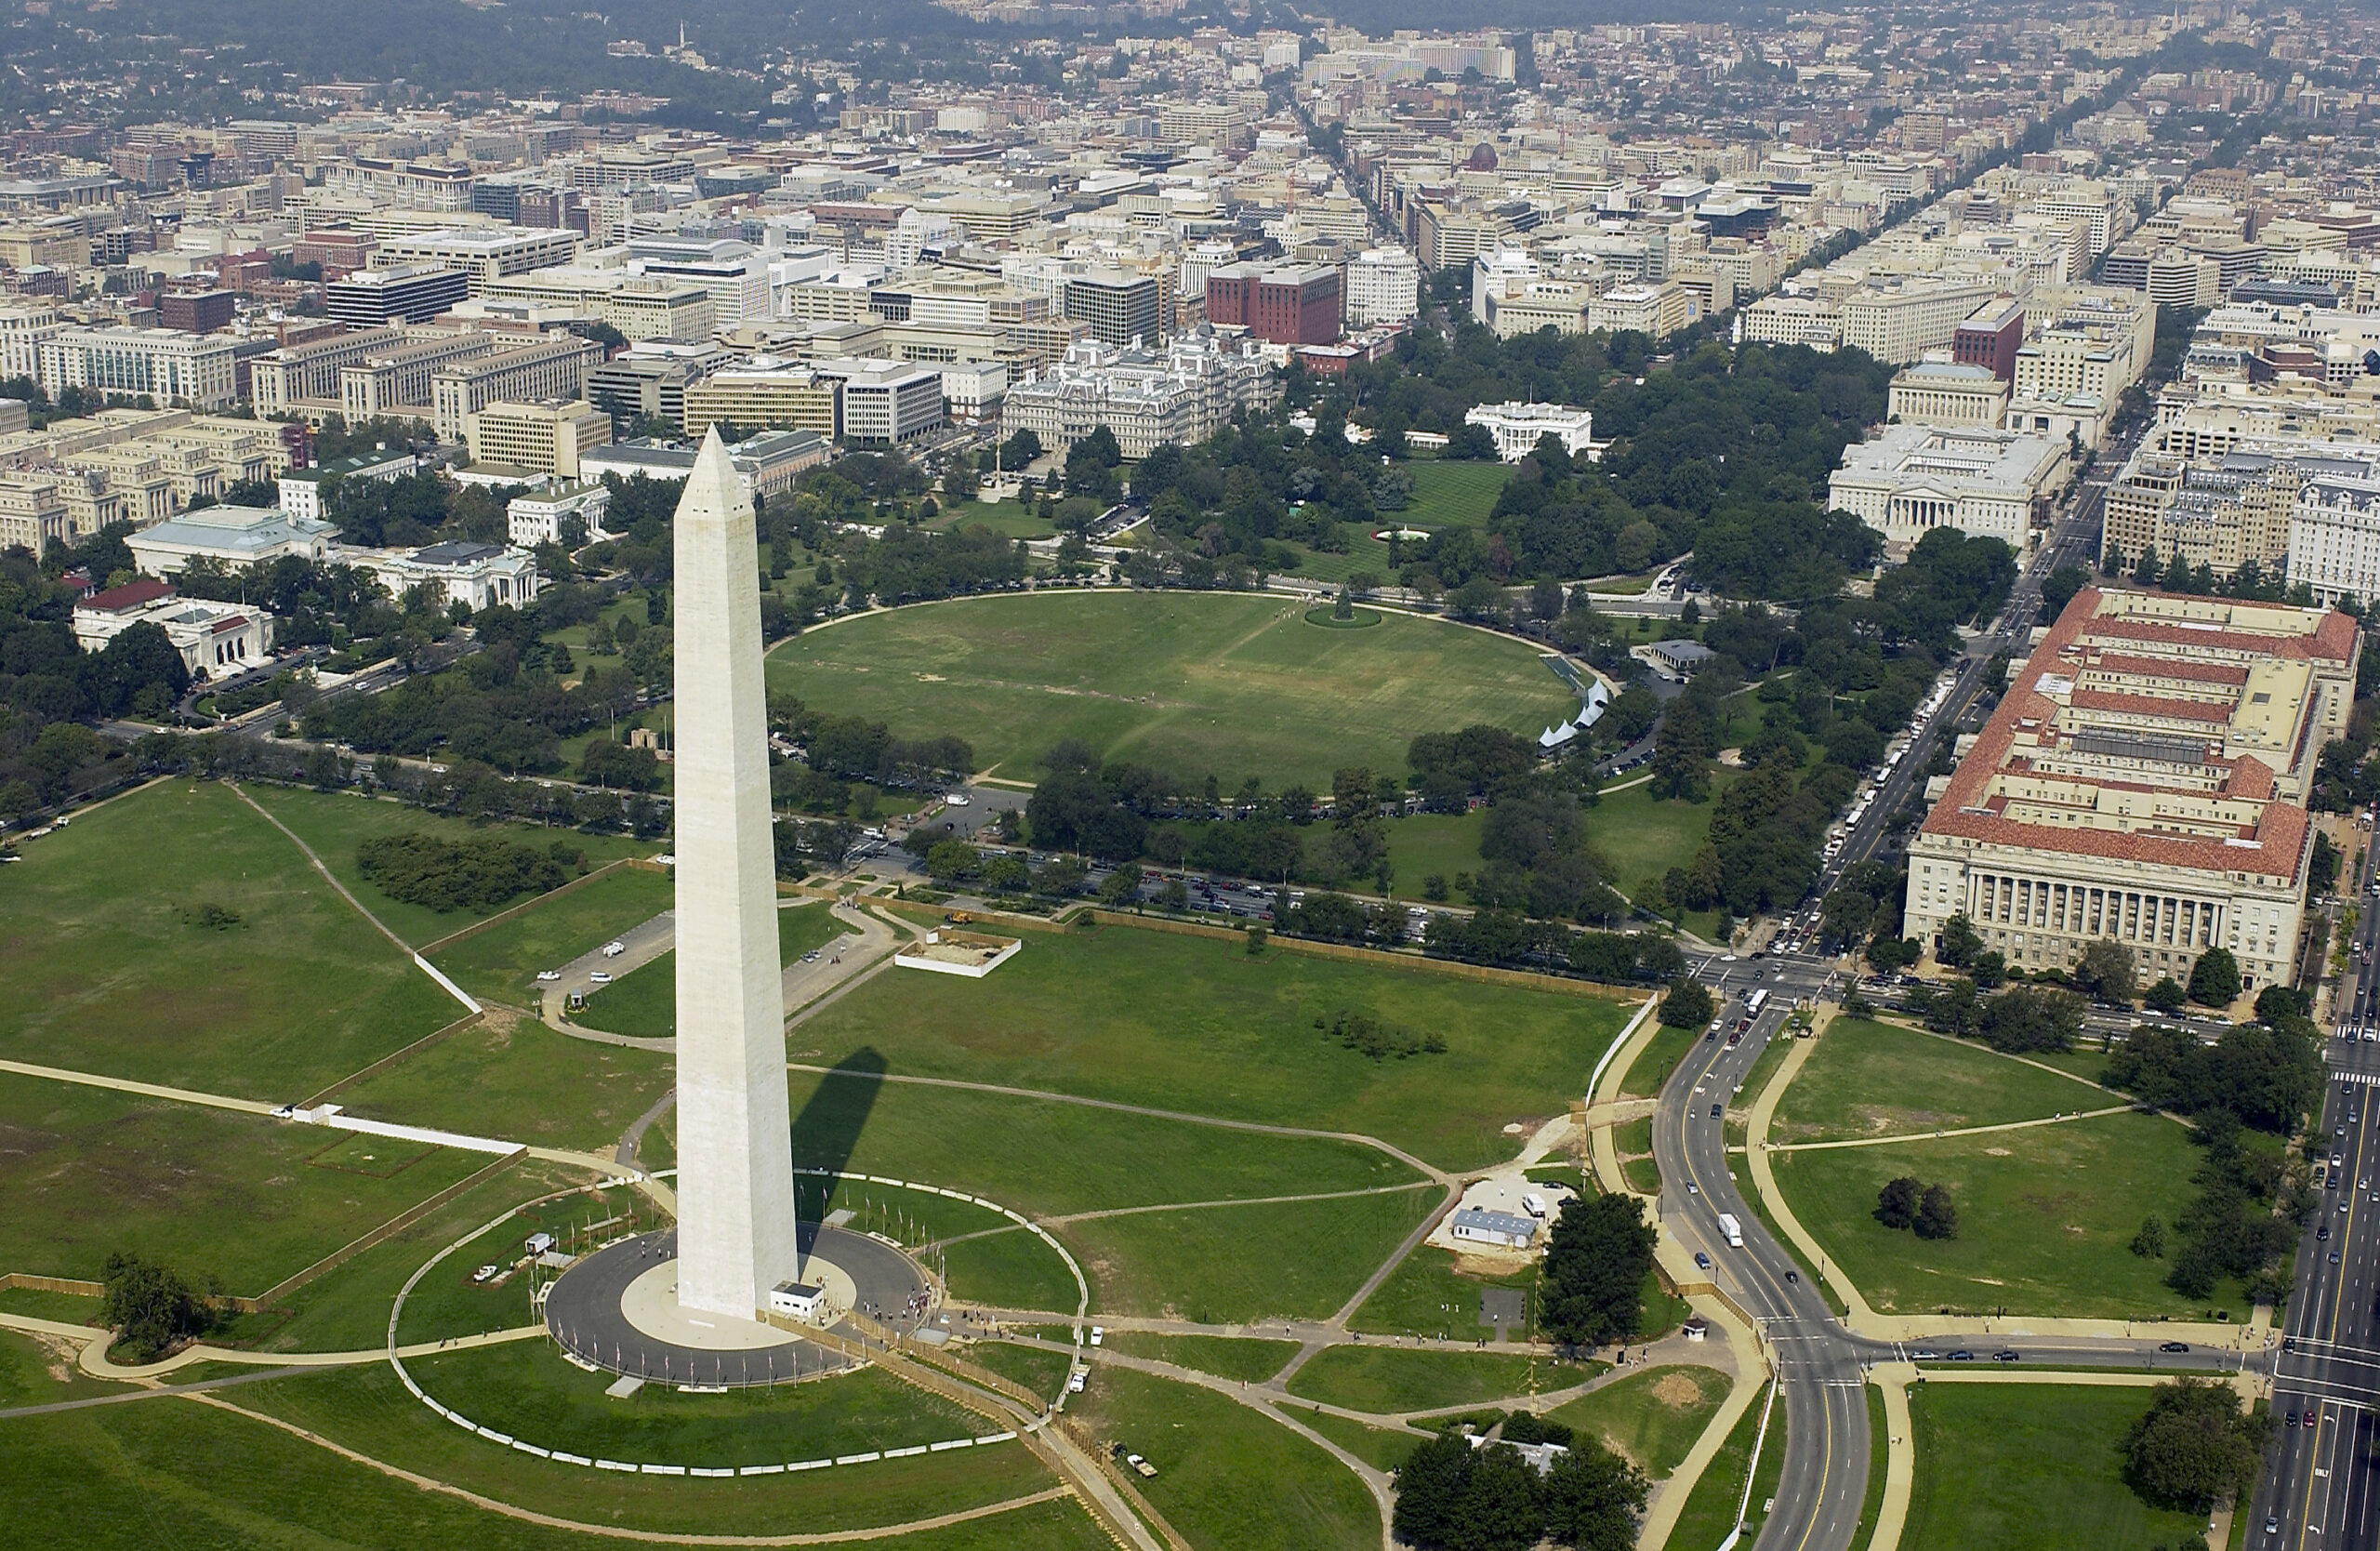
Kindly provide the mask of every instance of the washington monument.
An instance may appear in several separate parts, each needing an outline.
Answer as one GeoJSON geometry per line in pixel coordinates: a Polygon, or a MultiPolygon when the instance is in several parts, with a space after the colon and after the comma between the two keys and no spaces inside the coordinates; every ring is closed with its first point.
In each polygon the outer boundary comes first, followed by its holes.
{"type": "Polygon", "coordinates": [[[750,1321],[766,1306],[770,1291],[798,1270],[758,586],[755,513],[715,428],[707,435],[675,514],[675,923],[679,1167],[678,1295],[681,1307],[750,1321]]]}

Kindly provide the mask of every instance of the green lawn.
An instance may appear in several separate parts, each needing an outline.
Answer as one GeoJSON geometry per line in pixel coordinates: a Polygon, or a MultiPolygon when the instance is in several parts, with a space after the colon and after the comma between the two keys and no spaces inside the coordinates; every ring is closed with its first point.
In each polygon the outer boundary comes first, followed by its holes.
{"type": "MultiPolygon", "coordinates": [[[[540,1314],[531,1306],[532,1283],[517,1267],[524,1256],[526,1238],[536,1232],[553,1232],[567,1253],[585,1249],[593,1225],[614,1218],[628,1219],[595,1234],[595,1240],[665,1225],[667,1219],[628,1187],[616,1187],[598,1195],[576,1190],[536,1205],[525,1205],[485,1228],[423,1275],[407,1297],[396,1334],[404,1345],[483,1333],[539,1323],[540,1314]],[[494,1263],[509,1274],[483,1285],[472,1280],[476,1266],[494,1263]]],[[[408,1277],[445,1244],[415,1251],[401,1262],[408,1277]]],[[[385,1339],[387,1320],[384,1307],[372,1346],[385,1339]]]]}
{"type": "Polygon", "coordinates": [[[1610,865],[1612,881],[1624,892],[1633,893],[1646,878],[1663,876],[1670,868],[1685,868],[1706,838],[1720,792],[1736,777],[1733,770],[1714,770],[1712,799],[1699,804],[1652,797],[1649,783],[1605,795],[1585,814],[1590,842],[1610,865]]]}
{"type": "Polygon", "coordinates": [[[500,909],[524,902],[525,895],[489,910],[457,908],[443,912],[395,899],[364,878],[356,859],[360,842],[385,835],[416,832],[463,843],[494,838],[543,849],[558,843],[582,853],[589,868],[622,858],[650,855],[663,847],[659,842],[510,823],[484,824],[436,814],[393,802],[257,783],[243,789],[311,847],[337,879],[390,930],[416,948],[452,934],[500,909]]]}
{"type": "Polygon", "coordinates": [[[1406,510],[1382,514],[1382,526],[1391,522],[1426,529],[1484,526],[1512,472],[1512,467],[1500,463],[1446,462],[1415,459],[1402,466],[1413,480],[1413,492],[1406,510]]]}
{"type": "Polygon", "coordinates": [[[1660,1367],[1637,1372],[1554,1411],[1549,1417],[1586,1436],[1595,1437],[1633,1462],[1654,1480],[1665,1479],[1682,1462],[1732,1389],[1732,1382],[1726,1374],[1702,1366],[1660,1367]]]}
{"type": "MultiPolygon", "coordinates": [[[[185,1400],[160,1400],[0,1423],[0,1477],[10,1483],[10,1539],[24,1546],[73,1546],[88,1551],[253,1551],[257,1548],[337,1547],[343,1551],[416,1551],[424,1546],[470,1547],[472,1551],[586,1551],[620,1543],[506,1518],[442,1493],[428,1492],[252,1419],[185,1400]]],[[[446,1478],[444,1453],[492,1457],[478,1472],[482,1489],[502,1500],[537,1494],[555,1516],[598,1524],[669,1508],[687,1527],[745,1533],[816,1529],[804,1511],[813,1501],[826,1506],[829,1524],[873,1490],[929,1514],[1022,1494],[1047,1481],[1036,1466],[1019,1481],[1016,1449],[969,1450],[892,1464],[734,1481],[628,1477],[542,1463],[475,1439],[468,1441],[399,1391],[399,1399],[420,1417],[409,1439],[415,1466],[446,1478]],[[532,1494],[514,1490],[531,1465],[569,1475],[532,1494]]],[[[1104,1551],[1113,1544],[1073,1501],[1057,1501],[898,1539],[899,1551],[1104,1551]]],[[[252,1406],[258,1385],[241,1385],[227,1398],[252,1406]]],[[[328,1374],[294,1383],[339,1385],[346,1378],[328,1374]]],[[[888,1543],[844,1543],[843,1551],[888,1543]]]]}
{"type": "Polygon", "coordinates": [[[1451,1169],[1475,1166],[1510,1154],[1509,1122],[1529,1127],[1562,1111],[1629,1012],[1621,1001],[1468,981],[1418,967],[1342,961],[1287,949],[1252,959],[1237,944],[1112,925],[1092,933],[1028,933],[1023,952],[985,981],[902,974],[875,977],[806,1021],[795,1038],[835,1055],[867,1048],[897,1071],[1043,1088],[1206,1115],[1377,1135],[1451,1169]],[[1394,1026],[1439,1033],[1448,1052],[1379,1062],[1323,1038],[1313,1023],[1343,1010],[1368,1013],[1394,1026]]]}
{"type": "Polygon", "coordinates": [[[456,1033],[387,1070],[339,1092],[336,1101],[360,1116],[515,1140],[534,1145],[598,1151],[607,1157],[627,1128],[674,1081],[673,1059],[668,1054],[624,1048],[571,1038],[527,1018],[506,1014],[456,1033]]]}
{"type": "MultiPolygon", "coordinates": [[[[1412,1334],[1468,1339],[1490,1332],[1479,1323],[1480,1293],[1488,1287],[1518,1288],[1534,1293],[1536,1268],[1528,1266],[1488,1280],[1461,1274],[1455,1268],[1456,1257],[1448,1251],[1423,1243],[1415,1249],[1366,1301],[1350,1320],[1350,1328],[1370,1333],[1412,1334]]],[[[1527,1335],[1527,1325],[1514,1334],[1527,1335]]]]}
{"type": "Polygon", "coordinates": [[[1236,1551],[1376,1551],[1382,1542],[1380,1516],[1363,1484],[1328,1453],[1249,1408],[1202,1388],[1119,1369],[1101,1368],[1068,1411],[1090,1426],[1102,1445],[1118,1442],[1146,1457],[1159,1475],[1136,1483],[1154,1506],[1194,1545],[1229,1547],[1236,1551]]]}
{"type": "Polygon", "coordinates": [[[988,503],[970,500],[946,506],[929,526],[940,530],[958,530],[983,526],[1006,537],[1046,538],[1058,536],[1055,523],[1037,517],[1034,508],[1014,499],[988,503]]]}
{"type": "Polygon", "coordinates": [[[1232,789],[1251,774],[1275,791],[1294,781],[1325,791],[1336,767],[1363,764],[1382,775],[1401,773],[1411,736],[1484,721],[1532,735],[1575,702],[1529,645],[1432,619],[1394,615],[1373,629],[1337,631],[1307,625],[1296,603],[1261,595],[1170,592],[1003,595],[879,612],[787,640],[772,652],[768,683],[831,714],[862,714],[889,723],[897,736],[958,736],[972,743],[978,766],[1030,777],[1036,759],[1062,738],[1079,738],[1107,757],[1158,766],[1194,783],[1210,773],[1232,789]]]}
{"type": "Polygon", "coordinates": [[[1316,1319],[1333,1314],[1438,1204],[1438,1191],[1421,1188],[1387,1194],[1317,1201],[1210,1208],[1126,1215],[1069,1224],[1057,1231],[1069,1244],[1091,1282],[1095,1311],[1179,1317],[1203,1323],[1250,1322],[1268,1319],[1316,1319]]]}
{"type": "Polygon", "coordinates": [[[979,1415],[872,1367],[822,1381],[731,1389],[724,1394],[688,1394],[669,1384],[649,1383],[625,1400],[605,1395],[614,1375],[588,1372],[569,1363],[549,1340],[529,1340],[414,1358],[406,1364],[424,1391],[479,1423],[546,1446],[628,1462],[728,1467],[819,1458],[966,1438],[995,1430],[979,1415]]]}
{"type": "Polygon", "coordinates": [[[1297,1409],[1297,1420],[1377,1468],[1389,1471],[1399,1469],[1426,1437],[1419,1432],[1373,1426],[1328,1412],[1297,1409]]]}
{"type": "Polygon", "coordinates": [[[24,860],[7,868],[0,930],[0,1056],[253,1098],[296,1101],[459,1016],[462,1010],[313,872],[294,844],[223,785],[174,782],[158,784],[90,813],[23,852],[24,860]],[[199,924],[193,913],[208,904],[237,914],[237,922],[221,928],[199,924]]]}
{"type": "Polygon", "coordinates": [[[985,1340],[970,1343],[957,1355],[1023,1385],[1049,1401],[1058,1399],[1072,1367],[1072,1359],[1061,1353],[999,1341],[985,1340]]]}
{"type": "Polygon", "coordinates": [[[1837,1017],[1827,1028],[1779,1102],[1772,1136],[1778,1142],[1831,1140],[2001,1123],[2106,1107],[2117,1101],[2109,1094],[1979,1048],[1867,1020],[1837,1017]]]}
{"type": "Polygon", "coordinates": [[[75,1366],[73,1345],[62,1342],[53,1345],[40,1337],[12,1330],[0,1330],[0,1409],[10,1409],[122,1392],[124,1385],[88,1377],[75,1366]]]}
{"type": "MultiPolygon", "coordinates": [[[[1684,1551],[1716,1545],[1735,1528],[1762,1416],[1762,1402],[1756,1399],[1729,1432],[1726,1442],[1698,1478],[1671,1532],[1667,1544],[1684,1551]]],[[[1762,1446],[1761,1469],[1765,1475],[1782,1460],[1785,1437],[1785,1406],[1775,1406],[1767,1436],[1762,1446]]],[[[1757,1522],[1762,1501],[1755,1492],[1749,1522],[1757,1522]]],[[[1748,1533],[1739,1544],[1750,1545],[1752,1537],[1748,1533]]]]}
{"type": "Polygon", "coordinates": [[[1702,1027],[1676,1028],[1658,1025],[1656,1032],[1625,1072],[1620,1090],[1623,1096],[1646,1097],[1657,1095],[1676,1066],[1692,1049],[1704,1031],[1702,1027]]]}
{"type": "Polygon", "coordinates": [[[1871,1551],[1873,1534],[1879,1520],[1888,1468],[1890,1425],[1881,1389],[1872,1384],[1863,1386],[1869,1418],[1871,1458],[1861,1515],[1850,1542],[1850,1551],[1871,1551]]]}
{"type": "MultiPolygon", "coordinates": [[[[383,1344],[394,1295],[411,1275],[442,1248],[520,1203],[576,1182],[583,1174],[546,1162],[523,1159],[426,1215],[409,1228],[360,1253],[288,1295],[275,1309],[235,1317],[209,1336],[214,1343],[261,1351],[348,1351],[376,1348],[383,1344]]],[[[526,1308],[510,1303],[479,1312],[437,1333],[467,1333],[496,1324],[523,1322],[526,1308]]],[[[407,1310],[417,1317],[440,1300],[439,1287],[426,1284],[407,1310]]],[[[476,1259],[456,1271],[461,1281],[476,1259]]],[[[575,1199],[572,1209],[584,1215],[584,1201],[575,1199]]],[[[494,1298],[485,1288],[471,1290],[482,1297],[494,1298]]]]}
{"type": "MultiPolygon", "coordinates": [[[[1020,1444],[1011,1443],[799,1474],[702,1479],[637,1477],[541,1460],[461,1432],[408,1394],[390,1369],[382,1364],[243,1385],[231,1397],[241,1406],[284,1419],[373,1458],[535,1511],[632,1529],[693,1533],[776,1534],[858,1530],[1013,1498],[1046,1487],[1052,1479],[1020,1444]]],[[[497,1428],[535,1439],[542,1427],[550,1446],[594,1456],[612,1444],[631,1456],[649,1438],[690,1452],[707,1451],[714,1457],[762,1452],[774,1441],[800,1459],[828,1439],[844,1438],[864,1452],[886,1438],[971,1435],[994,1430],[984,1421],[870,1370],[796,1385],[688,1397],[667,1385],[648,1385],[624,1403],[602,1395],[611,1379],[569,1366],[543,1341],[454,1353],[411,1366],[425,1388],[497,1428]],[[454,1365],[459,1358],[500,1355],[474,1385],[454,1365]],[[558,1371],[552,1389],[526,1367],[533,1359],[558,1371]],[[924,1422],[946,1414],[948,1433],[924,1422]]]]}
{"type": "Polygon", "coordinates": [[[1969,1385],[1914,1385],[1910,1393],[1917,1463],[1910,1512],[1900,1544],[1909,1551],[2070,1551],[2180,1543],[2206,1529],[2202,1515],[2153,1509],[2122,1480],[2123,1435],[2149,1406],[2149,1390],[2087,1386],[1969,1385]]]}
{"type": "Polygon", "coordinates": [[[1307,1362],[1289,1380],[1290,1394],[1347,1409],[1384,1415],[1516,1399],[1577,1385],[1609,1368],[1607,1364],[1569,1362],[1548,1357],[1508,1353],[1423,1350],[1376,1346],[1342,1346],[1327,1348],[1307,1362]]]}
{"type": "MultiPolygon", "coordinates": [[[[1416,1177],[1409,1169],[1377,1150],[1343,1142],[1268,1136],[1055,1101],[796,1071],[789,1073],[796,1164],[850,1170],[967,1190],[1026,1213],[1046,1214],[1129,1206],[1302,1194],[1406,1183],[1416,1177]]],[[[848,1074],[865,1068],[872,1053],[860,1052],[840,1068],[848,1074]]],[[[945,977],[909,974],[907,981],[941,983],[945,977]]]]}
{"type": "Polygon", "coordinates": [[[1775,1174],[1794,1213],[1879,1312],[1984,1311],[2000,1306],[2018,1314],[2127,1319],[2199,1313],[2202,1309],[2162,1284],[2167,1262],[2132,1255],[2127,1247],[2148,1214],[2174,1223],[2196,1197],[2191,1178],[2201,1160],[2185,1129],[2162,1117],[2127,1113],[2007,1133],[1776,1155],[1775,1174]],[[1900,1173],[1950,1186],[1958,1213],[1959,1238],[1931,1241],[1883,1227],[1872,1217],[1880,1186],[1900,1173]]]}
{"type": "Polygon", "coordinates": [[[1049,1310],[1072,1315],[1081,1294],[1068,1268],[1046,1241],[1020,1227],[944,1245],[937,1265],[953,1297],[991,1307],[1049,1310]]]}
{"type": "Polygon", "coordinates": [[[521,1006],[534,1006],[537,996],[536,974],[566,963],[615,935],[673,908],[674,884],[666,871],[624,867],[558,895],[544,898],[518,913],[448,946],[431,957],[441,969],[475,995],[521,1006]]]}
{"type": "MultiPolygon", "coordinates": [[[[673,951],[666,952],[592,993],[584,1011],[574,1017],[575,1022],[591,1028],[637,1037],[675,1037],[675,960],[673,951]]],[[[857,924],[835,914],[829,901],[779,908],[778,916],[780,962],[790,963],[844,935],[858,933],[857,924]]]]}
{"type": "Polygon", "coordinates": [[[112,1252],[135,1252],[172,1266],[201,1286],[218,1276],[232,1293],[256,1294],[491,1161],[486,1156],[131,1095],[0,1073],[0,1197],[8,1202],[3,1268],[96,1280],[112,1252]]]}
{"type": "Polygon", "coordinates": [[[1435,874],[1447,880],[1450,890],[1457,874],[1475,874],[1483,865],[1478,846],[1484,828],[1485,808],[1461,815],[1419,815],[1391,820],[1387,826],[1389,852],[1399,894],[1408,897],[1419,897],[1424,879],[1435,874]]]}
{"type": "Polygon", "coordinates": [[[1154,1359],[1226,1378],[1258,1383],[1273,1377],[1299,1349],[1295,1342],[1192,1335],[1165,1335],[1131,1332],[1110,1332],[1105,1339],[1106,1346],[1121,1353],[1154,1359]]]}

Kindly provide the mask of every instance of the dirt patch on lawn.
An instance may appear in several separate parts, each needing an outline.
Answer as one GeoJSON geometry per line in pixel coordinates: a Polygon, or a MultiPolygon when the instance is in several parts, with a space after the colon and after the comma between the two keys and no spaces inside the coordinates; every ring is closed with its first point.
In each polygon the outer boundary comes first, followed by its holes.
{"type": "Polygon", "coordinates": [[[1684,1410],[1701,1401],[1703,1392],[1694,1378],[1683,1372],[1673,1372],[1663,1376],[1651,1386],[1650,1393],[1656,1400],[1673,1409],[1684,1410]]]}

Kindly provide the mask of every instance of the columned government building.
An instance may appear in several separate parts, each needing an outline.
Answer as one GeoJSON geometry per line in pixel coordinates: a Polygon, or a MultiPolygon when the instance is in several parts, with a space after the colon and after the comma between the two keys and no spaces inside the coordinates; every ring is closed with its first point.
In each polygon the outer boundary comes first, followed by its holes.
{"type": "Polygon", "coordinates": [[[2091,942],[2107,937],[2132,947],[2140,978],[2185,977],[2198,955],[2216,945],[2232,950],[2249,988],[2288,980],[2298,935],[2311,834],[2307,798],[2322,746],[2347,730],[2360,646],[2354,619],[2335,611],[2141,591],[2083,589],[2011,681],[2001,705],[1951,777],[1911,845],[1904,932],[1934,949],[1945,921],[1963,913],[2013,967],[2070,966],[2091,942]]]}

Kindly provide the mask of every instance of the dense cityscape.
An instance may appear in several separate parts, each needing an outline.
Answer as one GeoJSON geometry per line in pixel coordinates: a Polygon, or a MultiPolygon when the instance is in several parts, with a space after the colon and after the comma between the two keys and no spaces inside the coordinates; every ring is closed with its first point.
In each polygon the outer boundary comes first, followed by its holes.
{"type": "Polygon", "coordinates": [[[516,1],[24,0],[0,35],[0,1546],[821,1544],[906,1550],[2308,1551],[2380,1544],[2380,670],[2360,629],[2380,601],[2380,19],[2350,8],[2220,3],[1787,10],[1363,1],[1328,17],[1269,0],[944,0],[604,14],[516,1]]]}

